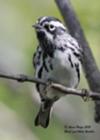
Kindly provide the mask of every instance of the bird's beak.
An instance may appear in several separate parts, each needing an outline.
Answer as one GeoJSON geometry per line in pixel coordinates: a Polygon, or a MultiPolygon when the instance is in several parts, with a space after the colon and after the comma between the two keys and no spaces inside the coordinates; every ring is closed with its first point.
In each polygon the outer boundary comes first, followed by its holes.
{"type": "Polygon", "coordinates": [[[38,24],[33,24],[32,27],[36,29],[37,30],[43,29],[41,28],[43,27],[38,24]]]}

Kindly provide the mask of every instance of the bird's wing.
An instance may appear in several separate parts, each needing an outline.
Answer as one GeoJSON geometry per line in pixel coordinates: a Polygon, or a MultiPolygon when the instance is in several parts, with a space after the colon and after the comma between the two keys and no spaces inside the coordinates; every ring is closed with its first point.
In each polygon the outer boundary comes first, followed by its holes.
{"type": "Polygon", "coordinates": [[[36,70],[37,68],[37,66],[39,66],[41,62],[40,63],[41,59],[42,51],[41,47],[38,46],[34,54],[33,55],[33,65],[36,70]]]}

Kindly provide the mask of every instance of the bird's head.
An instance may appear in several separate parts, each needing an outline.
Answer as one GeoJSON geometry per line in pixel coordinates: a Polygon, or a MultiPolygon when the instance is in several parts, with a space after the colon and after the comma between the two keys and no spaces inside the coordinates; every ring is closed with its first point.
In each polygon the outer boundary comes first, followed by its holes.
{"type": "Polygon", "coordinates": [[[46,39],[49,41],[53,41],[53,38],[57,35],[59,35],[67,30],[65,26],[63,25],[61,21],[56,18],[52,17],[40,17],[33,26],[35,28],[37,35],[37,36],[39,40],[40,41],[46,39]]]}
{"type": "Polygon", "coordinates": [[[54,48],[54,39],[58,36],[62,34],[68,30],[66,28],[59,19],[52,17],[44,16],[46,17],[40,17],[37,21],[33,26],[35,29],[37,36],[38,39],[40,44],[42,44],[42,46],[48,48],[46,49],[50,49],[53,50],[50,48],[52,44],[54,48]]]}

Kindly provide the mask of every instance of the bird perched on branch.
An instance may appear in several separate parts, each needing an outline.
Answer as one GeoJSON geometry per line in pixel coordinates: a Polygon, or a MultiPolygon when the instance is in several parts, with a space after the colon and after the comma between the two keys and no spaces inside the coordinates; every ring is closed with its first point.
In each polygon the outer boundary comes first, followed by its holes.
{"type": "MultiPolygon", "coordinates": [[[[52,17],[44,16],[46,17],[40,17],[37,21],[33,26],[35,29],[37,37],[39,44],[33,57],[33,62],[35,70],[35,78],[39,78],[48,83],[51,81],[61,84],[67,87],[75,88],[78,86],[80,79],[80,75],[81,59],[82,51],[78,44],[78,43],[75,38],[72,37],[69,33],[67,29],[62,23],[61,21],[56,18],[52,17]]],[[[64,96],[64,94],[60,92],[53,89],[51,89],[47,91],[47,87],[43,85],[37,83],[36,86],[37,90],[39,93],[41,100],[41,104],[40,109],[37,115],[35,120],[35,124],[36,126],[40,125],[45,128],[48,127],[49,123],[51,109],[53,105],[60,97],[64,96]]]]}

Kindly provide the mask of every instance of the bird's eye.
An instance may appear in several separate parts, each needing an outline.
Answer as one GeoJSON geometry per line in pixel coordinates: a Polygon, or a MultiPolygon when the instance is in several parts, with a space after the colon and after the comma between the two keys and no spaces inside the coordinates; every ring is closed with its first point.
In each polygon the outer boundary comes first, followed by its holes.
{"type": "Polygon", "coordinates": [[[54,31],[55,30],[55,26],[51,24],[49,26],[50,31],[54,31]]]}

